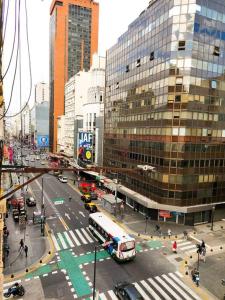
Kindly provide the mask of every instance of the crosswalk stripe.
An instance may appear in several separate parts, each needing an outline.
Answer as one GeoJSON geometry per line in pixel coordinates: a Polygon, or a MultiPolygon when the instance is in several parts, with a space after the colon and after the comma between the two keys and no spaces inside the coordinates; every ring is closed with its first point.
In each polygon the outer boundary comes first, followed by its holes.
{"type": "Polygon", "coordinates": [[[67,232],[64,232],[64,234],[66,238],[68,243],[69,243],[70,247],[74,247],[74,245],[67,232]]]}
{"type": "Polygon", "coordinates": [[[143,280],[139,282],[141,282],[141,283],[149,293],[153,296],[155,300],[160,300],[163,298],[160,298],[148,284],[143,280]]]}
{"type": "Polygon", "coordinates": [[[178,271],[174,272],[179,276],[177,277],[183,278],[183,275],[178,271]]]}
{"type": "Polygon", "coordinates": [[[82,245],[81,244],[74,234],[72,230],[69,231],[69,232],[72,238],[76,244],[78,246],[82,245]]]}
{"type": "Polygon", "coordinates": [[[95,241],[98,241],[98,239],[94,237],[92,233],[89,228],[88,226],[87,228],[86,228],[88,232],[92,237],[95,241]]]}
{"type": "Polygon", "coordinates": [[[81,241],[85,244],[87,244],[87,242],[77,228],[76,230],[75,230],[81,241]]]}
{"type": "Polygon", "coordinates": [[[172,300],[172,298],[168,296],[158,284],[151,278],[148,279],[148,280],[155,289],[160,292],[160,293],[163,297],[163,299],[168,300],[172,300]]]}
{"type": "Polygon", "coordinates": [[[173,281],[166,275],[165,274],[161,276],[171,285],[176,288],[176,292],[177,290],[179,294],[180,293],[182,296],[185,295],[185,300],[191,300],[193,299],[189,297],[188,294],[187,294],[173,281]]]}
{"type": "Polygon", "coordinates": [[[134,284],[136,288],[143,297],[145,300],[151,300],[149,297],[142,289],[139,285],[138,283],[134,283],[134,284]]]}
{"type": "Polygon", "coordinates": [[[118,300],[117,296],[115,294],[112,290],[109,290],[108,293],[110,296],[112,300],[118,300]]]}
{"type": "Polygon", "coordinates": [[[99,294],[100,299],[103,300],[107,300],[106,295],[105,297],[104,293],[100,293],[102,294],[99,294]]]}
{"type": "Polygon", "coordinates": [[[194,245],[188,245],[190,246],[180,247],[180,250],[185,250],[192,249],[196,249],[196,246],[194,245]]]}
{"type": "Polygon", "coordinates": [[[185,290],[194,298],[197,300],[201,300],[199,296],[198,298],[198,295],[197,295],[186,285],[178,278],[173,273],[169,273],[169,276],[175,281],[185,290]]]}
{"type": "Polygon", "coordinates": [[[175,297],[176,300],[182,300],[182,298],[177,295],[168,285],[167,283],[162,280],[159,276],[156,276],[155,279],[166,289],[167,289],[168,292],[174,297],[175,297]]]}
{"type": "Polygon", "coordinates": [[[59,246],[57,241],[54,235],[52,233],[51,236],[55,247],[58,252],[60,250],[60,246],[59,246]]]}
{"type": "Polygon", "coordinates": [[[94,242],[85,230],[83,227],[81,230],[84,234],[86,238],[87,238],[90,243],[93,243],[94,242]]]}
{"type": "Polygon", "coordinates": [[[57,233],[57,234],[59,238],[63,248],[66,249],[68,248],[65,242],[61,233],[57,233]]]}

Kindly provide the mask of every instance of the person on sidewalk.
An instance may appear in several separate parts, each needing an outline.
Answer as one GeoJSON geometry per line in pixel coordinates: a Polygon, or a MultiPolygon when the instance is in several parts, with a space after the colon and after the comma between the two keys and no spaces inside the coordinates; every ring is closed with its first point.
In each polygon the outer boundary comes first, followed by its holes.
{"type": "Polygon", "coordinates": [[[25,256],[27,257],[28,251],[28,246],[26,244],[24,247],[25,256]]]}
{"type": "Polygon", "coordinates": [[[169,240],[171,237],[172,233],[171,229],[168,229],[168,234],[169,240]]]}
{"type": "Polygon", "coordinates": [[[172,247],[172,249],[173,253],[177,254],[177,243],[178,242],[174,241],[172,247]]]}
{"type": "Polygon", "coordinates": [[[206,246],[204,240],[202,240],[201,247],[201,249],[206,248],[206,246]]]}
{"type": "Polygon", "coordinates": [[[70,195],[69,197],[69,202],[73,201],[72,200],[72,197],[70,195]]]}
{"type": "Polygon", "coordinates": [[[183,232],[183,236],[184,240],[187,240],[188,238],[188,233],[185,229],[183,232]]]}
{"type": "Polygon", "coordinates": [[[201,250],[201,259],[205,264],[206,260],[206,247],[203,247],[201,250]]]}
{"type": "Polygon", "coordinates": [[[19,251],[21,251],[21,249],[24,249],[24,242],[22,238],[20,241],[20,246],[19,251]]]}

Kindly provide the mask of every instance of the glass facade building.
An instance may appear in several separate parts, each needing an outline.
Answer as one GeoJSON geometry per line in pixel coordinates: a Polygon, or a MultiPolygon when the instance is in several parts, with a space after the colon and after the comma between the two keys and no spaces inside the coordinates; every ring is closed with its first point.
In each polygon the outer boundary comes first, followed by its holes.
{"type": "MultiPolygon", "coordinates": [[[[225,82],[225,4],[223,0],[150,0],[149,5],[119,38],[117,43],[107,51],[106,77],[105,125],[104,148],[104,165],[124,168],[134,168],[134,172],[120,174],[122,184],[149,199],[149,205],[145,206],[151,210],[151,200],[162,208],[171,212],[176,211],[176,217],[181,211],[186,215],[182,222],[189,224],[211,221],[212,210],[222,207],[225,200],[225,82]],[[155,167],[154,172],[144,172],[136,170],[137,165],[150,165],[155,167]]],[[[160,209],[157,216],[160,220],[160,209]]]]}

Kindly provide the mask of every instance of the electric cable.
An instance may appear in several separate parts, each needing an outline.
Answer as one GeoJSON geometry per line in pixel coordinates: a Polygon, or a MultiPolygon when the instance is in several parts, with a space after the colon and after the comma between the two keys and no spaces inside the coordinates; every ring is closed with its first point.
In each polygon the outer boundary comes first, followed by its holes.
{"type": "MultiPolygon", "coordinates": [[[[14,35],[12,49],[10,57],[9,62],[5,71],[0,80],[0,82],[2,82],[7,74],[9,70],[11,65],[14,52],[16,38],[17,26],[17,3],[15,0],[15,20],[14,31],[14,35]]],[[[5,39],[6,29],[7,24],[6,23],[5,27],[3,35],[3,42],[1,54],[1,56],[4,51],[3,47],[5,39]]],[[[7,10],[7,16],[6,21],[7,23],[8,17],[8,8],[7,10]]],[[[9,9],[9,4],[8,7],[9,9]]],[[[19,2],[20,4],[20,1],[19,2]]]]}
{"type": "Polygon", "coordinates": [[[31,63],[30,46],[29,35],[28,26],[28,22],[27,5],[27,1],[25,0],[25,5],[26,23],[26,32],[27,42],[28,56],[29,66],[30,84],[30,89],[28,98],[25,104],[22,109],[18,112],[12,115],[6,115],[6,113],[5,112],[5,117],[7,118],[11,118],[16,116],[22,113],[23,111],[27,106],[30,100],[32,92],[32,76],[31,63]]]}
{"type": "MultiPolygon", "coordinates": [[[[9,4],[9,0],[8,0],[7,5],[6,12],[6,16],[5,13],[5,6],[4,4],[4,9],[2,19],[3,37],[2,48],[4,44],[6,31],[8,20],[9,4]],[[4,18],[5,15],[5,20],[4,18]]],[[[3,3],[5,4],[5,0],[3,3]]]]}
{"type": "Polygon", "coordinates": [[[8,111],[10,107],[12,101],[12,97],[14,88],[15,81],[17,70],[18,57],[19,51],[19,46],[20,30],[20,4],[21,0],[19,0],[19,6],[18,23],[18,40],[17,47],[16,60],[16,64],[14,72],[12,86],[10,95],[10,99],[6,110],[5,111],[3,115],[0,115],[1,116],[0,120],[6,116],[6,114],[8,111]]]}

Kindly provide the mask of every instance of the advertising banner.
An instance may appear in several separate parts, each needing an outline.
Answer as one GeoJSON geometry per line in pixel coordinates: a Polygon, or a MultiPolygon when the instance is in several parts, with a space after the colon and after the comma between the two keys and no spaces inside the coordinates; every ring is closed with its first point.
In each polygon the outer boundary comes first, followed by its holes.
{"type": "Polygon", "coordinates": [[[40,147],[49,147],[49,136],[47,135],[38,135],[37,138],[37,146],[40,147]]]}
{"type": "Polygon", "coordinates": [[[93,161],[93,134],[90,132],[79,132],[78,135],[78,144],[77,142],[78,147],[77,151],[78,159],[82,160],[81,161],[89,163],[93,161]]]}
{"type": "Polygon", "coordinates": [[[159,215],[160,217],[171,218],[171,216],[170,211],[164,210],[159,210],[159,215]]]}

